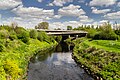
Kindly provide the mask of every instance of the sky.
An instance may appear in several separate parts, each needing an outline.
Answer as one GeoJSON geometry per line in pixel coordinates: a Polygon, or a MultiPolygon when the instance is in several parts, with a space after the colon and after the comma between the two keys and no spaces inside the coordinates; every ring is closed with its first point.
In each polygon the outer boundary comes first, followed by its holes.
{"type": "Polygon", "coordinates": [[[20,26],[27,28],[34,28],[37,24],[41,22],[46,21],[49,23],[49,29],[53,29],[58,28],[66,29],[66,25],[67,26],[77,27],[84,24],[89,25],[91,24],[96,25],[102,24],[104,22],[110,21],[113,25],[116,21],[119,25],[120,21],[120,0],[0,0],[0,24],[11,24],[12,22],[16,23],[20,26]]]}

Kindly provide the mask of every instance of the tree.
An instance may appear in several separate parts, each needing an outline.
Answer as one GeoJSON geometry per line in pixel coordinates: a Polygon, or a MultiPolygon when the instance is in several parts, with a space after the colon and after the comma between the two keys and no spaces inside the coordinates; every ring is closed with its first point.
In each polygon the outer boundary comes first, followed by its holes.
{"type": "Polygon", "coordinates": [[[30,34],[30,38],[36,39],[38,35],[37,31],[33,29],[34,30],[31,30],[29,34],[30,34]]]}
{"type": "Polygon", "coordinates": [[[37,25],[39,26],[35,26],[35,29],[48,29],[49,25],[49,23],[47,22],[42,22],[37,25]]]}
{"type": "Polygon", "coordinates": [[[18,25],[16,22],[12,22],[11,25],[12,28],[14,29],[19,26],[18,25]]]}
{"type": "Polygon", "coordinates": [[[67,26],[67,30],[72,30],[72,26],[67,26]]]}

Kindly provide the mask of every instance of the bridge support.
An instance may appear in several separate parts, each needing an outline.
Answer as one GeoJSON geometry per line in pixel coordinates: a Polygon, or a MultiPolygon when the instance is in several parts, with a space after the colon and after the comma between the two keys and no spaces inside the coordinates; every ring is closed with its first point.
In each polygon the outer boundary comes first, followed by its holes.
{"type": "Polygon", "coordinates": [[[70,35],[68,35],[68,38],[70,38],[70,35]]]}
{"type": "Polygon", "coordinates": [[[77,34],[75,38],[78,38],[78,36],[77,34]]]}

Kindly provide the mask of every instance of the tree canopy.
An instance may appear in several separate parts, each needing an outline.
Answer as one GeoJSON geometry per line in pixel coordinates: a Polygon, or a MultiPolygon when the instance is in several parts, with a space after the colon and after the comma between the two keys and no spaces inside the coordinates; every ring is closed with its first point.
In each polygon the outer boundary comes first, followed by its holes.
{"type": "Polygon", "coordinates": [[[39,23],[36,27],[35,25],[35,29],[48,29],[49,25],[49,23],[47,22],[43,22],[39,23]]]}
{"type": "Polygon", "coordinates": [[[72,26],[67,26],[67,30],[72,30],[72,26]]]}

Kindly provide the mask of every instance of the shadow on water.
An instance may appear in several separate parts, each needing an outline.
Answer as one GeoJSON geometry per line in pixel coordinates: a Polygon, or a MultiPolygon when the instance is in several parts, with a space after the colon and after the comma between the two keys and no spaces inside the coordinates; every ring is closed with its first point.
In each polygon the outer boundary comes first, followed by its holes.
{"type": "Polygon", "coordinates": [[[71,53],[72,55],[73,46],[67,45],[66,43],[63,43],[59,44],[56,48],[47,50],[46,51],[42,51],[36,55],[33,58],[32,57],[29,65],[28,80],[93,80],[93,78],[88,75],[87,74],[84,70],[79,67],[72,58],[71,53]]]}

